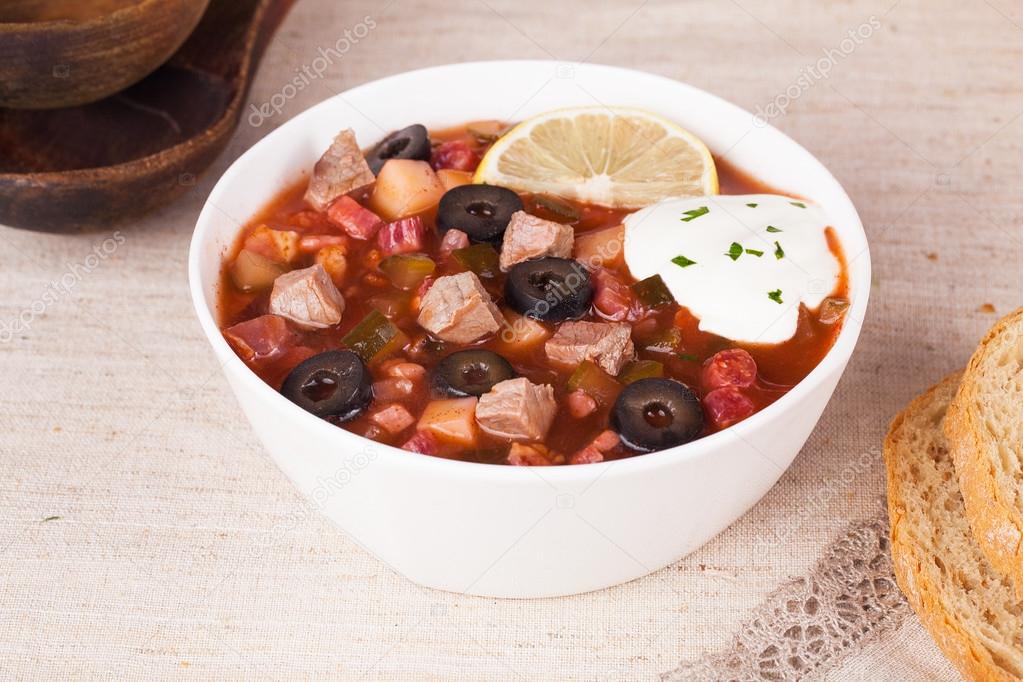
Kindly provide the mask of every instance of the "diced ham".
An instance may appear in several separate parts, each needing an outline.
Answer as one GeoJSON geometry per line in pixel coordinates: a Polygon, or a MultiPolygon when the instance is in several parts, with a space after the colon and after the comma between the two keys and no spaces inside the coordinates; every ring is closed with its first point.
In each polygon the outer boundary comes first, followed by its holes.
{"type": "Polygon", "coordinates": [[[270,312],[290,320],[298,326],[307,329],[322,329],[338,324],[341,320],[345,307],[344,299],[322,265],[317,264],[311,267],[286,273],[276,279],[270,297],[269,308],[270,312]]]}
{"type": "Polygon", "coordinates": [[[383,254],[390,255],[423,251],[424,246],[425,226],[420,216],[411,216],[387,224],[377,233],[377,242],[383,254]]]}
{"type": "Polygon", "coordinates": [[[507,463],[514,466],[550,466],[556,463],[551,456],[550,451],[539,445],[527,445],[522,443],[514,442],[511,446],[507,459],[507,463]]]}
{"type": "Polygon", "coordinates": [[[540,441],[545,437],[554,420],[557,408],[553,387],[547,384],[541,385],[534,384],[525,378],[517,378],[500,382],[480,398],[476,410],[476,419],[481,428],[489,434],[511,440],[540,441]]]}
{"type": "Polygon", "coordinates": [[[620,444],[620,437],[614,430],[605,430],[600,434],[589,444],[581,450],[572,455],[569,459],[569,464],[583,464],[600,462],[604,460],[604,455],[610,452],[620,444]]]}
{"type": "Polygon", "coordinates": [[[417,381],[421,380],[426,376],[427,372],[426,368],[419,364],[409,362],[399,359],[395,359],[387,362],[382,365],[381,369],[387,376],[407,379],[413,381],[417,381]]]}
{"type": "Polygon", "coordinates": [[[639,303],[634,296],[629,286],[605,268],[597,268],[591,275],[594,288],[593,304],[598,313],[606,319],[615,321],[634,320],[639,318],[641,312],[639,303]]]}
{"type": "Polygon", "coordinates": [[[742,349],[735,348],[718,352],[704,363],[702,371],[702,383],[705,391],[710,391],[727,386],[734,386],[738,388],[746,388],[753,384],[757,375],[757,366],[755,361],[749,353],[742,349]]]}
{"type": "Polygon", "coordinates": [[[752,415],[755,410],[755,406],[751,399],[735,386],[726,386],[712,391],[705,396],[703,400],[704,410],[710,422],[717,428],[722,429],[732,425],[752,415]]]}
{"type": "Polygon", "coordinates": [[[366,241],[373,238],[384,222],[380,217],[348,196],[342,196],[332,203],[327,210],[327,217],[333,223],[341,227],[347,234],[353,238],[366,241]]]}
{"type": "Polygon", "coordinates": [[[624,365],[635,357],[635,349],[631,337],[631,328],[628,324],[578,321],[562,323],[553,337],[544,344],[547,356],[551,361],[568,366],[576,366],[584,360],[590,360],[610,375],[616,376],[624,365]]]}
{"type": "Polygon", "coordinates": [[[570,226],[532,216],[522,211],[517,211],[512,216],[504,236],[499,263],[500,269],[506,272],[517,263],[545,256],[568,258],[572,253],[574,238],[574,229],[570,226]]]}
{"type": "Polygon", "coordinates": [[[443,142],[432,151],[431,160],[431,165],[435,170],[450,169],[461,171],[474,171],[479,163],[479,158],[475,151],[463,140],[456,139],[443,142]]]}
{"type": "Polygon", "coordinates": [[[401,446],[402,449],[421,454],[430,455],[436,455],[439,451],[439,445],[436,440],[429,432],[417,431],[412,437],[401,446]]]}
{"type": "Polygon", "coordinates": [[[298,243],[299,249],[302,253],[310,254],[315,253],[327,247],[341,247],[346,254],[349,241],[348,237],[341,235],[316,234],[318,235],[307,235],[300,238],[298,243]]]}
{"type": "Polygon", "coordinates": [[[350,128],[342,131],[336,136],[331,145],[315,165],[304,199],[317,210],[324,211],[337,198],[355,190],[368,186],[374,182],[375,178],[358,145],[354,133],[350,128]]]}
{"type": "Polygon", "coordinates": [[[457,229],[451,229],[446,232],[441,240],[438,251],[441,258],[447,258],[453,251],[468,247],[470,243],[468,236],[465,232],[457,229]]]}
{"type": "Polygon", "coordinates": [[[276,356],[289,346],[295,344],[298,339],[297,335],[289,329],[284,318],[274,315],[263,315],[232,326],[223,331],[225,338],[242,360],[248,363],[276,356]]]}
{"type": "Polygon", "coordinates": [[[418,323],[438,339],[457,343],[471,343],[498,331],[504,322],[500,312],[474,272],[465,272],[438,278],[422,298],[418,323]]]}
{"type": "Polygon", "coordinates": [[[389,377],[373,382],[373,394],[376,399],[382,401],[398,401],[406,399],[412,394],[415,389],[415,382],[409,379],[394,377],[389,377]]]}
{"type": "Polygon", "coordinates": [[[373,412],[370,416],[370,421],[379,426],[389,433],[394,434],[399,433],[415,423],[415,417],[403,406],[399,404],[391,404],[373,412]]]}
{"type": "Polygon", "coordinates": [[[596,400],[581,388],[569,394],[566,398],[566,402],[570,415],[578,419],[584,418],[592,414],[596,411],[598,406],[596,400]]]}
{"type": "Polygon", "coordinates": [[[300,237],[298,233],[293,231],[274,230],[262,224],[252,232],[245,240],[243,249],[256,253],[276,263],[290,263],[298,256],[300,249],[300,237]]]}

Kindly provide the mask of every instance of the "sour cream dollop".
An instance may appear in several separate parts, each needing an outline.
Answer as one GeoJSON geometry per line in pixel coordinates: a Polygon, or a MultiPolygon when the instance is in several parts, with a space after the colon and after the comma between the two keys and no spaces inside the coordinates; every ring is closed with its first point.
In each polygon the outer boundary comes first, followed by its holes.
{"type": "Polygon", "coordinates": [[[624,220],[625,230],[624,254],[627,265],[637,280],[659,274],[679,305],[686,307],[700,320],[700,329],[735,341],[770,344],[783,342],[793,337],[797,329],[800,301],[813,310],[837,288],[842,264],[829,247],[826,232],[829,223],[822,209],[811,202],[782,195],[722,195],[668,199],[633,213],[624,220]]]}

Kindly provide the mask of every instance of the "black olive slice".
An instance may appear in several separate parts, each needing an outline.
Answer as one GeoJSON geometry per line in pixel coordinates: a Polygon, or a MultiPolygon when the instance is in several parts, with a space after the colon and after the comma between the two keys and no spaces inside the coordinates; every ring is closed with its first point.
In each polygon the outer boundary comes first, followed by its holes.
{"type": "Polygon", "coordinates": [[[502,241],[504,233],[514,213],[524,209],[523,202],[516,193],[508,189],[491,185],[471,184],[453,188],[444,194],[439,203],[436,221],[438,230],[443,233],[451,229],[458,229],[466,233],[471,241],[498,244],[502,241]]]}
{"type": "Polygon", "coordinates": [[[639,452],[651,452],[666,449],[692,441],[700,435],[704,424],[704,415],[699,398],[687,386],[675,380],[662,378],[646,378],[628,385],[618,396],[611,413],[611,424],[626,445],[639,452]]]}
{"type": "Polygon", "coordinates": [[[506,299],[512,308],[525,316],[544,321],[560,321],[581,318],[589,311],[594,291],[589,272],[578,261],[554,257],[546,257],[515,264],[508,273],[505,290],[506,299]]]}
{"type": "Polygon", "coordinates": [[[371,149],[366,155],[366,160],[374,175],[378,174],[386,161],[390,159],[407,159],[428,161],[431,157],[431,145],[427,129],[422,124],[415,124],[391,133],[371,149]]]}
{"type": "Polygon", "coordinates": [[[334,422],[342,422],[354,418],[366,408],[372,399],[372,377],[363,360],[353,351],[326,351],[307,359],[294,368],[284,381],[280,393],[305,410],[321,418],[327,418],[334,422]]]}
{"type": "Polygon", "coordinates": [[[491,351],[482,349],[469,349],[455,352],[442,359],[433,370],[432,381],[433,390],[442,395],[461,397],[470,396],[480,396],[490,391],[496,383],[517,377],[510,363],[500,355],[491,351]]]}

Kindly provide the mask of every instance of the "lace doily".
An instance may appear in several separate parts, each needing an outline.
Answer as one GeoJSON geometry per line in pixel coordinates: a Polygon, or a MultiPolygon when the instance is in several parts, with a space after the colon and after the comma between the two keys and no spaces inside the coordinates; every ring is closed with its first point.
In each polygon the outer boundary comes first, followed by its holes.
{"type": "Polygon", "coordinates": [[[887,513],[879,518],[854,524],[845,535],[827,548],[823,557],[808,574],[785,583],[770,595],[743,626],[728,648],[691,662],[684,662],[676,669],[661,676],[663,681],[784,682],[815,677],[837,664],[849,651],[882,634],[897,629],[910,610],[895,582],[889,548],[887,513]]]}

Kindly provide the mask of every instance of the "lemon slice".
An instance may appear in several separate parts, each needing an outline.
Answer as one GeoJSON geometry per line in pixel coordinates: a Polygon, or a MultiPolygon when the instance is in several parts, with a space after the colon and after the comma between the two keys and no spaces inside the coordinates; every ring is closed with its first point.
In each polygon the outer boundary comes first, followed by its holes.
{"type": "Polygon", "coordinates": [[[699,196],[718,193],[718,178],[713,158],[703,142],[674,123],[644,111],[622,108],[585,107],[558,110],[533,117],[521,123],[497,140],[481,161],[473,181],[501,186],[525,193],[545,193],[614,208],[641,208],[667,197],[699,196]]]}

